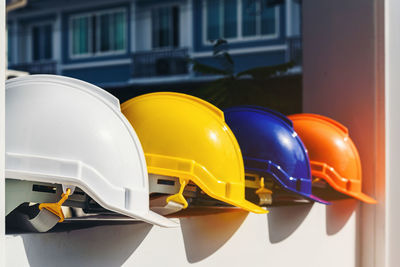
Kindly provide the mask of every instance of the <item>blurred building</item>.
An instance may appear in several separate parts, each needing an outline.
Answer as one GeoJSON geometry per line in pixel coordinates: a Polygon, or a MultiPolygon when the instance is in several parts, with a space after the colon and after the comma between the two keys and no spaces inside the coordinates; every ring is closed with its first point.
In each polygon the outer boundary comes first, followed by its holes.
{"type": "Polygon", "coordinates": [[[237,72],[253,67],[279,64],[294,60],[298,66],[291,71],[301,73],[301,3],[297,0],[134,0],[121,1],[114,0],[29,0],[25,7],[9,13],[7,18],[8,34],[8,64],[11,69],[26,71],[33,74],[40,73],[60,74],[81,79],[105,87],[174,83],[203,80],[207,77],[193,73],[186,58],[194,58],[203,63],[216,64],[212,56],[212,45],[209,41],[222,38],[229,42],[229,50],[235,62],[237,72]]]}

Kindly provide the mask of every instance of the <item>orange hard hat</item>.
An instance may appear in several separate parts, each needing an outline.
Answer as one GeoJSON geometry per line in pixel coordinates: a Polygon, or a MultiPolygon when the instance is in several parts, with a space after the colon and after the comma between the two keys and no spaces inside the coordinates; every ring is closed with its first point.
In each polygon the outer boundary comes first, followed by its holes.
{"type": "Polygon", "coordinates": [[[307,148],[310,160],[312,173],[313,177],[323,179],[334,189],[342,193],[371,204],[377,201],[361,192],[361,182],[362,178],[361,161],[356,146],[350,138],[347,128],[335,120],[320,115],[312,114],[296,114],[288,116],[293,122],[295,130],[307,148]]]}

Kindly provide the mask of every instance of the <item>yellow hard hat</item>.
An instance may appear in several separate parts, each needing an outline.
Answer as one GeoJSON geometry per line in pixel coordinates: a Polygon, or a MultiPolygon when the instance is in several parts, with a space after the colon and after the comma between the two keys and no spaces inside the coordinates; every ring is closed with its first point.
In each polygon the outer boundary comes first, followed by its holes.
{"type": "Polygon", "coordinates": [[[178,193],[168,198],[167,202],[172,201],[180,203],[187,208],[187,201],[182,197],[183,188],[191,181],[201,188],[204,192],[213,198],[256,213],[267,213],[268,211],[250,202],[245,199],[245,184],[243,160],[239,145],[230,129],[225,122],[223,112],[213,105],[198,98],[183,94],[167,92],[158,92],[144,95],[131,99],[122,104],[121,108],[123,113],[131,123],[137,134],[144,150],[149,173],[152,174],[179,178],[181,188],[178,193]]]}

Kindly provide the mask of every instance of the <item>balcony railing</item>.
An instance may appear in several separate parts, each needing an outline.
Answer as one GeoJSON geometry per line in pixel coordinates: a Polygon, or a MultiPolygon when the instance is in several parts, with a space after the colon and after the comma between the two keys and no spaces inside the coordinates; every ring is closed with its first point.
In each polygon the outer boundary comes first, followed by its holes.
{"type": "Polygon", "coordinates": [[[143,52],[138,52],[133,54],[132,58],[133,62],[133,72],[132,76],[135,78],[154,77],[170,76],[177,75],[181,75],[188,74],[189,71],[188,66],[188,48],[178,48],[176,49],[171,49],[155,50],[143,52]]]}
{"type": "Polygon", "coordinates": [[[31,74],[57,74],[57,62],[55,61],[47,61],[43,62],[36,62],[28,63],[14,64],[9,66],[10,69],[18,70],[28,72],[31,74]]]}
{"type": "Polygon", "coordinates": [[[291,37],[287,39],[288,49],[288,57],[289,61],[293,61],[295,64],[295,66],[301,66],[302,64],[302,41],[301,36],[297,36],[295,37],[291,37]]]}

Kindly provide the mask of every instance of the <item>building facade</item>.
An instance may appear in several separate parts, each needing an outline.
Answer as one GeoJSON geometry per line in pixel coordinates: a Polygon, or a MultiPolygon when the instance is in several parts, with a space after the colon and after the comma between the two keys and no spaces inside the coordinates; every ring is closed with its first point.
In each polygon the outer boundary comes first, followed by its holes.
{"type": "MultiPolygon", "coordinates": [[[[10,69],[22,70],[33,74],[40,73],[58,74],[78,78],[104,87],[123,86],[134,84],[150,84],[201,80],[207,78],[192,71],[187,59],[191,58],[203,63],[213,65],[218,64],[213,57],[212,41],[221,38],[228,40],[230,54],[235,62],[235,71],[241,71],[254,67],[281,64],[292,60],[301,65],[301,3],[297,0],[130,0],[123,1],[109,0],[30,0],[26,7],[9,13],[7,18],[8,40],[8,65],[10,69]]],[[[301,67],[297,67],[297,71],[301,71],[301,67]]]]}

